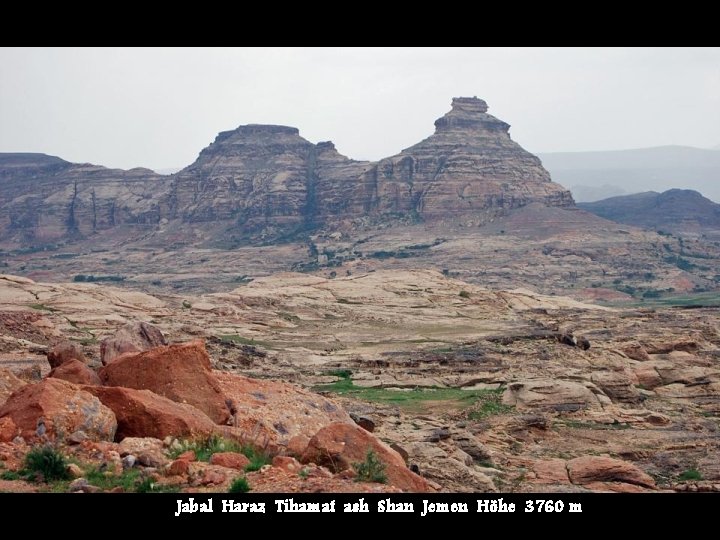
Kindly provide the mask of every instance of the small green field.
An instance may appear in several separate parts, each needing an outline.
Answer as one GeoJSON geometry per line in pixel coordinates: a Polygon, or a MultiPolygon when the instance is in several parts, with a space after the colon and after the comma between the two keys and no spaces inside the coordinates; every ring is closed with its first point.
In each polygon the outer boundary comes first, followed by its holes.
{"type": "Polygon", "coordinates": [[[410,389],[390,388],[372,388],[357,386],[353,383],[349,369],[341,372],[333,372],[341,378],[332,383],[315,386],[313,390],[321,392],[331,392],[336,394],[361,400],[390,405],[395,405],[408,410],[419,411],[437,407],[468,410],[470,418],[477,420],[495,414],[507,413],[511,408],[501,404],[502,389],[470,390],[459,388],[429,387],[418,387],[410,389]]]}

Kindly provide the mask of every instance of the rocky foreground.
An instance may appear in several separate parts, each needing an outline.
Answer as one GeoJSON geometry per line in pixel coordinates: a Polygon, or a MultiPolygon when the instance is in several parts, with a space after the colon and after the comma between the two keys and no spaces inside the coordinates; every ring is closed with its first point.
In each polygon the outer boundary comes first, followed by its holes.
{"type": "Polygon", "coordinates": [[[612,309],[522,290],[491,291],[429,271],[385,271],[334,279],[286,273],[254,281],[228,293],[161,297],[95,284],[47,284],[10,276],[0,276],[0,477],[0,490],[127,490],[133,487],[108,478],[138,478],[160,489],[225,491],[240,476],[256,491],[352,491],[375,490],[426,491],[720,491],[720,329],[715,309],[612,309]],[[26,481],[21,475],[26,455],[35,445],[54,443],[71,459],[76,480],[49,484],[26,481]],[[385,482],[358,482],[369,448],[383,465],[385,482]]]}

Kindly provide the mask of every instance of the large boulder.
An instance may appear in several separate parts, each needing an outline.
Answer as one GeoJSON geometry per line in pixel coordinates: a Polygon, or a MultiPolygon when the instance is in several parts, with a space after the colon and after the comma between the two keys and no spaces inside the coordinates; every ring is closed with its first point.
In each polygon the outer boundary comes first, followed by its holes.
{"type": "Polygon", "coordinates": [[[250,378],[225,372],[215,372],[223,393],[227,398],[233,413],[233,424],[260,444],[273,443],[285,446],[296,436],[302,436],[309,439],[323,427],[335,422],[352,423],[351,416],[336,403],[329,399],[295,385],[279,381],[250,378]]]}
{"type": "Polygon", "coordinates": [[[4,403],[13,392],[27,384],[27,383],[14,375],[11,371],[4,369],[0,369],[0,406],[4,403]]]}
{"type": "Polygon", "coordinates": [[[119,329],[114,336],[103,340],[100,347],[102,364],[106,365],[119,356],[131,352],[142,352],[153,348],[167,345],[167,342],[161,331],[156,327],[150,324],[143,322],[135,322],[127,325],[119,329]]]}
{"type": "Polygon", "coordinates": [[[602,409],[602,403],[610,403],[609,399],[598,389],[590,383],[583,384],[569,381],[550,379],[532,379],[510,383],[502,397],[503,404],[513,406],[520,410],[552,410],[560,412],[571,412],[584,409],[602,409]]]}
{"type": "Polygon", "coordinates": [[[100,378],[104,385],[148,390],[179,403],[189,404],[202,411],[218,424],[225,424],[231,416],[220,385],[211,370],[211,363],[203,341],[196,340],[183,344],[166,346],[139,353],[131,353],[120,356],[100,370],[100,378]]]}
{"type": "Polygon", "coordinates": [[[370,449],[376,454],[379,460],[385,464],[385,473],[389,484],[408,492],[427,492],[431,490],[427,481],[407,468],[404,460],[400,454],[369,432],[353,423],[333,423],[321,429],[310,440],[301,460],[305,463],[313,463],[326,466],[335,472],[353,469],[355,465],[364,462],[370,449]]]}
{"type": "Polygon", "coordinates": [[[589,484],[597,482],[618,482],[650,488],[655,488],[655,480],[633,464],[621,460],[599,456],[583,456],[567,461],[567,469],[570,480],[575,484],[589,484]]]}
{"type": "Polygon", "coordinates": [[[101,382],[96,372],[84,363],[78,360],[71,360],[54,368],[49,372],[48,377],[60,379],[80,385],[100,385],[101,382]]]}
{"type": "Polygon", "coordinates": [[[168,436],[179,437],[203,436],[212,433],[216,426],[208,416],[191,405],[177,403],[147,390],[139,390],[127,388],[114,387],[88,386],[83,389],[96,396],[104,405],[112,410],[117,418],[117,439],[121,441],[127,437],[152,437],[158,439],[163,439],[168,436]]]}
{"type": "Polygon", "coordinates": [[[77,432],[83,432],[88,439],[112,441],[116,433],[117,423],[115,415],[94,396],[69,382],[54,378],[48,378],[38,383],[26,385],[12,394],[0,409],[0,418],[10,417],[19,430],[22,437],[27,441],[62,440],[77,432]]]}
{"type": "Polygon", "coordinates": [[[63,341],[52,347],[47,353],[47,358],[48,362],[53,369],[67,362],[74,360],[80,361],[82,363],[87,363],[87,360],[81,350],[76,344],[69,341],[63,341]]]}
{"type": "Polygon", "coordinates": [[[627,372],[605,371],[599,371],[593,373],[591,377],[592,382],[600,388],[609,398],[615,402],[628,403],[637,403],[642,399],[635,385],[637,378],[631,377],[627,372]]]}

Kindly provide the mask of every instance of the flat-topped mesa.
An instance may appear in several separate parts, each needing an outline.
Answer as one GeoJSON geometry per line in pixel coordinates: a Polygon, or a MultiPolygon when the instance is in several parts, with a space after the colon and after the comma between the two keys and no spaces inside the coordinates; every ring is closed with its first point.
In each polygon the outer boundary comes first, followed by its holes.
{"type": "Polygon", "coordinates": [[[248,124],[218,134],[214,141],[202,150],[194,163],[172,176],[164,177],[147,170],[116,171],[94,166],[70,164],[51,156],[20,154],[0,154],[0,177],[3,187],[0,200],[0,239],[10,237],[20,242],[44,242],[83,237],[126,223],[150,229],[165,219],[190,223],[223,222],[223,245],[287,238],[328,225],[332,227],[354,223],[404,223],[422,221],[477,226],[511,209],[534,203],[562,207],[574,205],[570,192],[553,182],[537,157],[528,152],[510,138],[508,124],[487,113],[488,103],[475,97],[454,97],[450,111],[435,122],[435,132],[424,140],[394,156],[373,163],[355,161],[340,154],[331,142],[313,143],[303,138],[297,128],[283,125],[248,124]]]}
{"type": "Polygon", "coordinates": [[[497,119],[494,116],[487,114],[488,106],[485,101],[476,97],[458,97],[452,99],[452,109],[441,118],[435,121],[436,133],[447,131],[458,131],[481,130],[508,132],[510,125],[497,119]]]}

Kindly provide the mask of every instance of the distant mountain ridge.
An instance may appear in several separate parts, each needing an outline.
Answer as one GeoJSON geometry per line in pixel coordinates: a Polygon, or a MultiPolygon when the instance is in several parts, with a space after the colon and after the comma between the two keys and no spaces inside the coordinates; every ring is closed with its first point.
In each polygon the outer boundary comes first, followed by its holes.
{"type": "Polygon", "coordinates": [[[648,148],[612,151],[545,153],[538,154],[543,164],[550,172],[554,180],[573,189],[573,193],[579,202],[589,202],[617,194],[617,190],[621,189],[628,193],[650,191],[660,192],[680,186],[699,191],[714,201],[720,201],[720,153],[715,149],[705,149],[683,146],[662,146],[648,148]],[[585,187],[594,188],[590,191],[583,191],[585,187]],[[602,186],[609,186],[603,192],[602,186]]]}
{"type": "Polygon", "coordinates": [[[617,222],[656,230],[673,231],[698,231],[704,229],[720,229],[720,206],[694,190],[672,189],[662,193],[648,192],[614,197],[591,203],[578,203],[579,207],[599,216],[617,222]]]}

